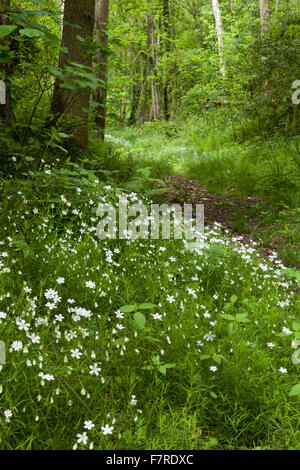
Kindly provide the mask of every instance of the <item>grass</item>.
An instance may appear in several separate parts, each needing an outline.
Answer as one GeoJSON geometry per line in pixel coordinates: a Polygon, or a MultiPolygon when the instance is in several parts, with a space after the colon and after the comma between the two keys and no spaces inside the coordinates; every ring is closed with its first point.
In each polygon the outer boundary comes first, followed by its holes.
{"type": "Polygon", "coordinates": [[[118,147],[126,160],[128,152],[134,158],[139,166],[150,166],[152,175],[166,177],[171,174],[184,174],[188,178],[198,180],[212,193],[235,196],[243,200],[249,195],[258,199],[257,207],[243,213],[239,212],[233,220],[236,230],[242,233],[249,233],[256,241],[260,241],[266,246],[278,252],[281,259],[289,266],[300,267],[299,209],[300,204],[299,137],[287,139],[279,135],[252,136],[248,141],[243,137],[245,130],[239,133],[237,128],[233,133],[224,112],[207,113],[206,121],[202,118],[190,117],[183,122],[171,123],[149,123],[141,129],[121,129],[109,132],[108,141],[118,147]],[[256,218],[255,228],[248,220],[252,217],[256,218]]]}
{"type": "MultiPolygon", "coordinates": [[[[219,226],[207,231],[205,245],[191,253],[182,241],[142,240],[98,240],[94,233],[97,224],[96,209],[99,203],[117,204],[121,189],[115,185],[100,182],[93,172],[47,168],[39,174],[32,174],[29,179],[1,180],[0,271],[0,337],[6,346],[6,363],[0,370],[0,391],[1,449],[165,449],[300,449],[299,395],[290,395],[291,390],[299,380],[299,366],[292,361],[291,340],[297,338],[299,327],[299,312],[297,272],[286,270],[275,254],[269,261],[261,259],[253,247],[244,245],[221,234],[219,226]]],[[[128,196],[131,203],[137,200],[132,191],[128,196]]]]}

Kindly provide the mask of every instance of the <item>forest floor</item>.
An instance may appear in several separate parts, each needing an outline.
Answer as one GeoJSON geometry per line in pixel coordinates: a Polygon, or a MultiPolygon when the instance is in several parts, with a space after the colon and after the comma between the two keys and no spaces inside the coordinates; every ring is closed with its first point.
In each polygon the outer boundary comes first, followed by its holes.
{"type": "Polygon", "coordinates": [[[281,184],[279,173],[283,173],[278,162],[284,153],[288,152],[283,143],[258,143],[256,147],[251,144],[236,145],[229,140],[218,144],[218,134],[212,142],[209,134],[199,141],[183,127],[178,134],[170,135],[162,130],[150,129],[136,130],[128,129],[112,132],[113,135],[108,135],[108,140],[119,146],[121,154],[128,154],[135,159],[147,158],[141,165],[151,166],[154,172],[154,177],[158,177],[164,181],[164,185],[157,185],[169,189],[159,199],[159,203],[204,204],[205,218],[205,225],[210,226],[215,222],[220,223],[224,230],[229,230],[232,235],[241,237],[247,244],[252,239],[265,257],[276,251],[284,264],[297,269],[300,267],[300,237],[299,233],[300,213],[297,201],[284,201],[285,194],[291,199],[295,196],[285,184],[284,177],[281,184]],[[266,193],[260,195],[253,187],[260,183],[266,193]],[[278,155],[274,154],[274,144],[278,146],[278,155]],[[247,166],[250,159],[256,160],[252,166],[247,166]],[[279,169],[272,175],[273,168],[278,165],[279,169]],[[273,196],[269,198],[268,185],[273,196]],[[266,153],[265,161],[260,157],[266,153]]]}
{"type": "MultiPolygon", "coordinates": [[[[222,195],[209,193],[206,188],[197,180],[188,179],[185,175],[172,175],[166,179],[165,183],[169,191],[164,194],[164,202],[179,204],[183,206],[188,203],[194,207],[198,204],[203,204],[205,209],[205,226],[209,227],[214,225],[216,222],[221,225],[223,230],[229,230],[232,235],[240,237],[244,243],[249,243],[251,240],[250,228],[253,232],[256,229],[258,221],[257,217],[251,215],[251,210],[255,209],[262,202],[258,197],[248,196],[242,199],[232,196],[232,189],[227,193],[222,195]],[[236,221],[244,219],[247,223],[247,232],[238,229],[236,221]]],[[[276,243],[271,242],[268,244],[262,244],[260,247],[261,252],[267,256],[271,255],[277,248],[276,243]]]]}

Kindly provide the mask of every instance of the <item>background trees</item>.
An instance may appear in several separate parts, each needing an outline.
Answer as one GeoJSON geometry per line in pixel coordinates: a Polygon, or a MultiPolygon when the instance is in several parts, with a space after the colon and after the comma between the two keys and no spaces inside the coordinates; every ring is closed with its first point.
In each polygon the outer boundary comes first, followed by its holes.
{"type": "Polygon", "coordinates": [[[296,53],[299,43],[299,6],[297,0],[291,0],[284,5],[278,1],[259,0],[227,2],[216,0],[128,0],[125,5],[121,0],[62,1],[58,0],[24,1],[18,2],[3,0],[1,4],[0,26],[3,30],[0,63],[0,76],[6,79],[7,103],[0,106],[0,118],[20,137],[23,147],[36,132],[47,137],[43,129],[54,127],[71,136],[83,148],[87,147],[93,127],[99,137],[104,138],[106,124],[119,123],[134,125],[157,120],[172,120],[190,113],[201,113],[215,104],[230,103],[231,118],[240,120],[242,115],[255,120],[258,133],[264,128],[273,129],[278,126],[291,133],[299,132],[298,110],[293,107],[290,99],[292,83],[299,78],[299,57],[296,53]]]}

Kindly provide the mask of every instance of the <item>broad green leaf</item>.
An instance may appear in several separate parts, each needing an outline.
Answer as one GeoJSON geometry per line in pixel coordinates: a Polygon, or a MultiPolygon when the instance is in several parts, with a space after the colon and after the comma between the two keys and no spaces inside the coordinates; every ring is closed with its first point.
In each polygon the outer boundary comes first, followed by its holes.
{"type": "Polygon", "coordinates": [[[289,394],[291,396],[293,396],[300,395],[300,383],[298,384],[296,384],[291,390],[289,394]]]}
{"type": "Polygon", "coordinates": [[[293,322],[292,326],[293,330],[298,331],[300,331],[300,322],[296,321],[293,321],[293,322]]]}
{"type": "Polygon", "coordinates": [[[161,367],[160,365],[158,369],[159,371],[160,372],[164,375],[166,375],[166,367],[164,365],[161,365],[161,367]]]}
{"type": "Polygon", "coordinates": [[[234,321],[235,319],[236,318],[232,315],[226,314],[220,314],[221,318],[228,319],[226,320],[234,321]]]}
{"type": "Polygon", "coordinates": [[[136,312],[134,315],[134,321],[138,327],[138,328],[143,329],[145,327],[146,321],[146,316],[139,312],[136,312]]]}
{"type": "Polygon", "coordinates": [[[0,27],[0,38],[4,37],[8,35],[18,27],[14,25],[3,25],[1,26],[0,27]]]}
{"type": "Polygon", "coordinates": [[[40,37],[44,36],[44,32],[41,31],[37,29],[29,28],[25,28],[21,30],[20,29],[20,34],[30,38],[39,37],[40,37]]]}
{"type": "Polygon", "coordinates": [[[237,314],[236,317],[236,321],[240,322],[241,323],[247,323],[251,321],[247,318],[247,313],[242,313],[244,314],[237,314]]]}
{"type": "Polygon", "coordinates": [[[199,358],[201,361],[204,360],[208,359],[211,357],[209,355],[201,354],[199,357],[199,358]]]}
{"type": "Polygon", "coordinates": [[[137,307],[136,305],[125,305],[120,308],[120,312],[125,313],[130,313],[136,311],[137,307]]]}
{"type": "Polygon", "coordinates": [[[142,303],[144,304],[140,304],[138,307],[138,308],[143,310],[155,308],[158,307],[154,304],[150,303],[142,303]]]}
{"type": "Polygon", "coordinates": [[[216,363],[221,364],[222,358],[222,356],[217,354],[213,356],[213,359],[216,363]]]}
{"type": "Polygon", "coordinates": [[[139,427],[137,431],[137,437],[141,439],[144,439],[146,437],[147,427],[148,426],[141,426],[143,427],[139,427]]]}

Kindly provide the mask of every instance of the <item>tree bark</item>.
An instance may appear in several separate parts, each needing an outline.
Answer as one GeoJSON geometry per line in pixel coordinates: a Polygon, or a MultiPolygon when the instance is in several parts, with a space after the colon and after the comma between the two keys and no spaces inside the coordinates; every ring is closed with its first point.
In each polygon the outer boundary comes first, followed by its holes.
{"type": "MultiPolygon", "coordinates": [[[[65,0],[64,11],[64,20],[62,36],[62,47],[67,48],[68,53],[62,51],[60,55],[59,64],[60,68],[62,69],[71,62],[81,64],[90,69],[92,66],[92,57],[86,53],[84,45],[78,38],[78,36],[84,39],[93,37],[95,10],[95,0],[65,0]]],[[[67,121],[66,130],[73,135],[73,139],[81,146],[85,148],[88,144],[88,113],[90,98],[90,89],[76,87],[75,91],[61,87],[62,83],[58,78],[55,83],[51,107],[51,113],[54,117],[50,124],[55,125],[57,121],[62,115],[66,115],[67,121]]]]}
{"type": "Polygon", "coordinates": [[[269,0],[260,0],[260,13],[261,25],[261,29],[262,35],[264,35],[268,29],[270,20],[271,11],[269,3],[269,0]]]}
{"type": "MultiPolygon", "coordinates": [[[[3,83],[2,84],[2,102],[0,102],[0,118],[7,126],[12,127],[15,122],[15,118],[12,103],[10,85],[10,78],[12,74],[13,70],[13,65],[9,63],[1,64],[0,73],[0,79],[3,83]]],[[[0,8],[0,25],[9,25],[9,17],[4,12],[9,10],[10,6],[10,0],[1,0],[4,8],[0,8]]]]}
{"type": "Polygon", "coordinates": [[[151,10],[151,14],[148,18],[149,25],[148,32],[150,36],[151,51],[149,56],[150,60],[151,89],[152,99],[152,104],[150,110],[149,117],[149,121],[160,119],[161,115],[160,111],[159,98],[157,79],[157,47],[155,39],[155,29],[154,16],[151,10]]]}
{"type": "Polygon", "coordinates": [[[226,73],[226,67],[224,55],[224,45],[223,38],[224,32],[223,28],[222,17],[220,7],[219,0],[212,0],[212,3],[215,20],[218,42],[221,70],[223,77],[225,77],[226,73]]]}
{"type": "Polygon", "coordinates": [[[148,79],[150,68],[150,51],[151,47],[150,28],[150,24],[148,16],[146,19],[146,26],[142,20],[141,19],[142,24],[146,30],[147,34],[147,50],[145,55],[144,74],[143,87],[141,104],[140,123],[143,125],[146,121],[146,117],[148,105],[148,79]]]}
{"type": "Polygon", "coordinates": [[[96,91],[94,99],[98,106],[95,113],[95,122],[99,137],[104,141],[106,124],[107,92],[107,76],[108,56],[107,52],[108,46],[108,36],[107,31],[109,16],[109,0],[96,0],[96,37],[97,41],[101,42],[104,48],[100,48],[97,54],[97,68],[96,77],[102,81],[103,86],[96,91]]]}
{"type": "Polygon", "coordinates": [[[128,124],[130,125],[134,125],[136,123],[137,119],[138,108],[140,99],[141,90],[140,75],[139,58],[139,54],[137,51],[136,45],[134,44],[133,43],[134,59],[134,63],[133,70],[134,74],[133,81],[131,89],[131,103],[130,116],[128,120],[128,124]]]}
{"type": "MultiPolygon", "coordinates": [[[[169,0],[163,0],[163,20],[165,39],[164,37],[165,53],[169,54],[171,50],[171,34],[170,15],[169,0]]],[[[165,79],[163,86],[163,94],[164,112],[164,116],[167,121],[170,119],[169,100],[169,90],[167,81],[165,79]]]]}

